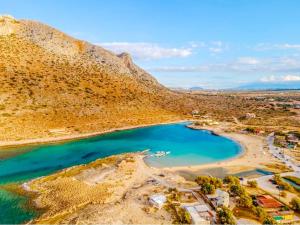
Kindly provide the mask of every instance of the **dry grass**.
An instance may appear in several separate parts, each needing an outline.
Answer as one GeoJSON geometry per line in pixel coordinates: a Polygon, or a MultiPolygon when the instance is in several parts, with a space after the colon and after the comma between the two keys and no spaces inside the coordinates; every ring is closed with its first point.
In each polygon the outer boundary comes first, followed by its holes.
{"type": "Polygon", "coordinates": [[[133,171],[136,166],[136,162],[130,154],[114,156],[103,159],[100,159],[86,165],[82,165],[69,168],[54,174],[34,180],[29,183],[31,189],[35,194],[34,198],[38,207],[42,209],[47,209],[45,213],[38,219],[38,223],[48,223],[61,220],[67,216],[91,204],[103,204],[111,201],[117,197],[122,195],[122,191],[126,190],[126,182],[131,179],[133,171]],[[84,179],[79,180],[75,177],[84,171],[87,171],[92,168],[90,172],[91,174],[104,167],[117,167],[117,169],[111,176],[99,183],[92,185],[85,182],[84,179]]]}
{"type": "Polygon", "coordinates": [[[213,95],[209,94],[196,94],[173,92],[162,86],[149,74],[135,65],[127,54],[117,56],[99,47],[72,38],[50,27],[36,22],[26,21],[13,22],[11,25],[14,31],[9,35],[0,35],[0,140],[21,140],[31,138],[51,137],[59,135],[48,132],[52,129],[61,128],[72,134],[101,131],[113,128],[178,120],[190,117],[190,112],[194,109],[198,109],[201,114],[209,115],[218,120],[232,121],[232,116],[239,118],[247,112],[256,112],[262,120],[248,121],[247,123],[256,124],[267,123],[265,118],[270,117],[274,118],[280,115],[283,119],[275,123],[291,124],[293,120],[283,120],[291,114],[281,110],[275,111],[266,107],[264,103],[249,99],[244,96],[224,94],[213,95]]]}

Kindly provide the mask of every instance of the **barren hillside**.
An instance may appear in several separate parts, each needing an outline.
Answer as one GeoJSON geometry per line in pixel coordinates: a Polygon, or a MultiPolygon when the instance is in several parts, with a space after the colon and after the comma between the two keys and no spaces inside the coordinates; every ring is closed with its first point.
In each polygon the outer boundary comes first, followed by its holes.
{"type": "Polygon", "coordinates": [[[199,110],[201,114],[209,115],[222,120],[232,120],[232,116],[238,117],[249,111],[256,111],[260,108],[257,102],[237,96],[233,97],[224,95],[196,95],[171,91],[160,84],[148,73],[134,64],[129,54],[125,53],[118,55],[87,42],[75,39],[53,28],[38,22],[25,20],[17,20],[9,16],[0,16],[0,141],[8,141],[61,136],[69,134],[79,134],[106,130],[113,128],[144,124],[172,121],[191,117],[191,111],[195,109],[199,110]]]}
{"type": "Polygon", "coordinates": [[[192,110],[194,101],[184,95],[172,92],[161,85],[149,74],[134,64],[130,56],[125,53],[118,56],[100,47],[72,38],[61,32],[38,22],[23,20],[17,20],[8,16],[1,16],[0,22],[0,140],[12,140],[60,135],[64,133],[75,133],[97,131],[104,129],[144,123],[151,123],[178,119],[192,110]]]}

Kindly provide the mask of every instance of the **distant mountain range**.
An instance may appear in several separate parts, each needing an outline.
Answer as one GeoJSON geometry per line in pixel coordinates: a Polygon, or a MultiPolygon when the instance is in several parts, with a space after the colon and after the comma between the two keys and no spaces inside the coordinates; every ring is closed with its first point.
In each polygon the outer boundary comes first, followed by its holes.
{"type": "Polygon", "coordinates": [[[190,88],[186,87],[170,87],[171,90],[178,91],[195,91],[204,90],[204,88],[196,86],[192,87],[188,87],[190,88]]]}
{"type": "Polygon", "coordinates": [[[300,89],[300,81],[295,81],[291,82],[255,82],[243,85],[236,88],[233,89],[244,90],[289,90],[300,89]]]}

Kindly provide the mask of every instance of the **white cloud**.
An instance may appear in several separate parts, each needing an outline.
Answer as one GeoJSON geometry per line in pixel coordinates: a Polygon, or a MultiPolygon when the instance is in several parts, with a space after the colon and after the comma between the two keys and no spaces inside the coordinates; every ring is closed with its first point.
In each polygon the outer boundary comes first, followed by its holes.
{"type": "Polygon", "coordinates": [[[150,71],[163,72],[223,72],[244,73],[292,73],[290,74],[296,73],[300,73],[300,59],[291,57],[291,58],[286,57],[274,58],[265,58],[245,57],[241,57],[234,60],[224,63],[218,63],[197,65],[189,67],[183,67],[179,66],[173,67],[165,67],[149,68],[150,71]]]}
{"type": "Polygon", "coordinates": [[[252,57],[241,57],[237,59],[237,63],[241,64],[250,65],[256,65],[260,63],[260,60],[256,58],[252,57]]]}
{"type": "Polygon", "coordinates": [[[263,82],[289,82],[300,81],[300,75],[290,75],[278,76],[272,75],[270,76],[264,77],[260,80],[263,82]]]}
{"type": "Polygon", "coordinates": [[[211,53],[219,53],[223,52],[223,49],[221,48],[214,47],[210,47],[209,50],[211,53]]]}
{"type": "Polygon", "coordinates": [[[134,58],[139,59],[155,59],[170,58],[175,57],[184,58],[190,56],[192,53],[192,48],[166,48],[154,43],[135,42],[129,43],[131,42],[111,42],[107,43],[101,43],[97,44],[112,51],[118,54],[119,54],[123,52],[127,52],[131,54],[134,58]]]}
{"type": "Polygon", "coordinates": [[[274,50],[295,50],[299,51],[300,49],[300,44],[291,44],[287,43],[275,44],[265,43],[261,43],[257,45],[254,49],[259,51],[274,50]]]}
{"type": "Polygon", "coordinates": [[[294,75],[287,75],[283,77],[283,80],[286,81],[300,81],[300,76],[294,75]]]}
{"type": "Polygon", "coordinates": [[[223,52],[228,49],[228,45],[224,43],[221,41],[213,41],[209,43],[208,46],[208,50],[213,54],[218,54],[223,52]]]}
{"type": "Polygon", "coordinates": [[[272,82],[277,81],[277,79],[274,75],[270,75],[272,76],[269,76],[261,78],[261,81],[264,82],[272,82]]]}
{"type": "Polygon", "coordinates": [[[191,56],[193,54],[197,54],[199,49],[203,49],[203,51],[208,51],[212,55],[216,55],[224,52],[229,49],[229,45],[221,41],[212,41],[208,42],[194,41],[190,41],[183,47],[176,47],[172,48],[164,47],[156,43],[140,42],[113,42],[95,43],[95,44],[103,47],[114,52],[114,53],[119,54],[123,52],[127,52],[131,54],[134,58],[139,59],[153,60],[167,58],[183,58],[191,56]]]}

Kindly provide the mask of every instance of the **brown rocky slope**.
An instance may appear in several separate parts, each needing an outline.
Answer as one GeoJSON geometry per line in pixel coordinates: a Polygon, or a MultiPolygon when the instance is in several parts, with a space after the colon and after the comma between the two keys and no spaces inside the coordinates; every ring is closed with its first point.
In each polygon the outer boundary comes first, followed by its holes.
{"type": "Polygon", "coordinates": [[[118,127],[180,119],[185,114],[191,111],[196,102],[191,98],[171,91],[161,85],[149,74],[134,64],[128,54],[116,55],[102,48],[83,41],[77,40],[57,30],[38,22],[23,20],[17,20],[8,16],[0,16],[0,140],[18,140],[59,135],[54,133],[76,133],[96,131],[118,127]]]}
{"type": "Polygon", "coordinates": [[[25,20],[17,20],[9,16],[0,16],[0,142],[60,136],[102,131],[115,128],[170,121],[189,118],[192,110],[197,109],[203,114],[208,114],[217,119],[226,120],[232,120],[232,116],[239,117],[247,112],[259,109],[259,104],[244,98],[220,95],[196,95],[171,91],[160,84],[148,73],[133,63],[130,55],[125,53],[116,55],[100,47],[87,42],[75,39],[53,28],[38,22],[25,20]]]}

